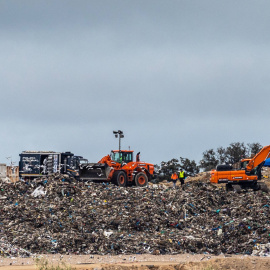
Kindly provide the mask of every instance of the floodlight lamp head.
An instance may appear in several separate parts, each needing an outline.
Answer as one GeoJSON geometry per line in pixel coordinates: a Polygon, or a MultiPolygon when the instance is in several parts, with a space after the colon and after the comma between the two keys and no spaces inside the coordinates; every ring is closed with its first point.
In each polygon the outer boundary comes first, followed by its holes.
{"type": "Polygon", "coordinates": [[[118,134],[115,134],[115,138],[118,138],[118,134]]]}
{"type": "Polygon", "coordinates": [[[115,134],[119,133],[117,131],[113,131],[114,135],[115,134]]]}

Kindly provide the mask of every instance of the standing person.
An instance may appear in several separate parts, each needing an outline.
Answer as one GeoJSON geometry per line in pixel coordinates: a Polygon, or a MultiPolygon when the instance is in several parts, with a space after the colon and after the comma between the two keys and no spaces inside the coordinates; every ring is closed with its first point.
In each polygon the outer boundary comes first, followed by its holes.
{"type": "Polygon", "coordinates": [[[176,186],[176,182],[178,178],[177,174],[175,171],[171,176],[171,178],[173,182],[173,188],[177,187],[176,186]]]}
{"type": "Polygon", "coordinates": [[[179,177],[181,184],[181,186],[183,186],[185,177],[185,173],[182,168],[179,173],[179,177]]]}

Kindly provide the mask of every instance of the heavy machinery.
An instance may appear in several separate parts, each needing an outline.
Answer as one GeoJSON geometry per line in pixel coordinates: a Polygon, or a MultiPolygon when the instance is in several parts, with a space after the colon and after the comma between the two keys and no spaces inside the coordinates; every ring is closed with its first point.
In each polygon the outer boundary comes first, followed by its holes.
{"type": "Polygon", "coordinates": [[[70,152],[63,152],[65,153],[50,151],[24,151],[20,154],[19,169],[19,174],[20,178],[25,179],[32,179],[43,175],[47,175],[53,173],[59,173],[68,174],[75,177],[79,177],[79,166],[81,162],[89,162],[80,156],[76,156],[70,152]]]}
{"type": "Polygon", "coordinates": [[[215,170],[210,171],[210,182],[215,183],[226,183],[226,188],[229,192],[229,190],[234,190],[237,192],[241,191],[241,189],[251,188],[255,190],[259,190],[260,189],[264,191],[268,192],[268,189],[265,183],[257,181],[261,179],[261,169],[264,164],[264,162],[270,155],[270,145],[269,145],[262,148],[260,152],[256,154],[253,158],[245,159],[240,160],[240,168],[236,169],[229,165],[218,165],[215,170]]]}
{"type": "Polygon", "coordinates": [[[154,165],[149,163],[141,162],[138,154],[135,163],[133,160],[133,150],[112,150],[110,155],[105,156],[97,163],[89,163],[80,165],[79,176],[81,181],[111,181],[118,185],[122,187],[136,183],[134,184],[137,186],[146,186],[149,180],[155,178],[154,165]]]}

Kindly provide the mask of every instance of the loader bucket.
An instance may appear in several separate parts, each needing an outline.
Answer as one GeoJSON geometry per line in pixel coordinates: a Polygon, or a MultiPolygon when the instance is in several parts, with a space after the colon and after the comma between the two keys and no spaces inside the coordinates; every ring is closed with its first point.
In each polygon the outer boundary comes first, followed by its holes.
{"type": "Polygon", "coordinates": [[[80,180],[91,181],[104,181],[108,180],[108,176],[110,172],[110,167],[105,163],[85,163],[87,164],[82,164],[80,168],[79,173],[80,180]]]}

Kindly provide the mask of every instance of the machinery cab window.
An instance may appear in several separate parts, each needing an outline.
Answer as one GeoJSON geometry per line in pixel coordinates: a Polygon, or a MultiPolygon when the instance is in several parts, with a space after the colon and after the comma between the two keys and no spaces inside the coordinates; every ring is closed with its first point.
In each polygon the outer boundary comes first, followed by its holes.
{"type": "Polygon", "coordinates": [[[132,162],[133,160],[133,152],[116,152],[112,151],[111,154],[111,159],[119,163],[125,162],[126,163],[132,162]]]}
{"type": "MultiPolygon", "coordinates": [[[[240,170],[245,170],[250,161],[250,159],[246,160],[243,160],[240,164],[240,170]]],[[[260,166],[258,166],[254,167],[250,172],[250,175],[257,175],[259,171],[258,172],[258,168],[260,170],[258,167],[260,166]]]]}
{"type": "Polygon", "coordinates": [[[249,162],[249,160],[247,161],[246,159],[244,162],[243,160],[240,164],[240,169],[244,170],[249,162]]]}

